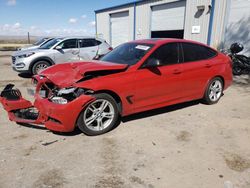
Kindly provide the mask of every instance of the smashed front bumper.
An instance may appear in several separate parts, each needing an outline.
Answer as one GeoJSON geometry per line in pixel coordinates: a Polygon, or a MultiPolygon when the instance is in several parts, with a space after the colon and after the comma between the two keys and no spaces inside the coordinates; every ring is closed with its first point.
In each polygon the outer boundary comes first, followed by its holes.
{"type": "Polygon", "coordinates": [[[72,101],[66,104],[57,104],[53,103],[46,98],[41,98],[37,93],[35,96],[35,100],[34,104],[27,100],[22,97],[21,93],[18,89],[14,89],[14,84],[8,84],[1,93],[0,100],[4,108],[8,113],[9,119],[18,123],[22,123],[35,124],[39,125],[44,124],[46,128],[53,131],[64,132],[70,132],[74,130],[77,119],[82,110],[89,102],[93,100],[93,96],[83,95],[72,101]]]}

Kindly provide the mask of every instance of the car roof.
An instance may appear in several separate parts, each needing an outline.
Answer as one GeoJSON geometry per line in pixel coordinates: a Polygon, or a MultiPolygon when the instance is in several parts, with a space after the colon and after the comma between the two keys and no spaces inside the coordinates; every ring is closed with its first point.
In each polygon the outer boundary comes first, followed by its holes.
{"type": "Polygon", "coordinates": [[[202,43],[190,40],[183,39],[171,38],[150,38],[152,39],[148,39],[136,40],[130,42],[133,43],[137,43],[152,44],[159,45],[171,42],[186,42],[200,45],[207,46],[207,45],[202,43]]]}
{"type": "Polygon", "coordinates": [[[56,39],[62,41],[70,39],[95,39],[101,42],[105,42],[105,40],[104,39],[92,36],[69,36],[65,37],[56,37],[52,39],[56,39]]]}
{"type": "Polygon", "coordinates": [[[87,39],[91,38],[92,39],[99,39],[97,37],[91,36],[69,36],[65,37],[58,37],[58,39],[63,39],[61,40],[70,39],[87,39]]]}

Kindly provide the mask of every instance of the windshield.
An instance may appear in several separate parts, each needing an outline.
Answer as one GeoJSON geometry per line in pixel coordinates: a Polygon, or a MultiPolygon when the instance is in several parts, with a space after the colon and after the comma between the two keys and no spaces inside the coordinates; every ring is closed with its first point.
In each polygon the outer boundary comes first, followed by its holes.
{"type": "Polygon", "coordinates": [[[46,38],[41,38],[43,39],[39,39],[38,41],[33,44],[36,45],[37,45],[37,46],[41,44],[48,39],[46,38]]]}
{"type": "Polygon", "coordinates": [[[126,43],[117,47],[99,60],[104,61],[121,64],[133,65],[135,64],[140,60],[141,60],[144,55],[153,47],[153,44],[149,44],[133,43],[126,43]]]}
{"type": "Polygon", "coordinates": [[[39,49],[49,49],[56,44],[61,41],[63,40],[58,38],[56,39],[54,39],[42,45],[39,49]]]}

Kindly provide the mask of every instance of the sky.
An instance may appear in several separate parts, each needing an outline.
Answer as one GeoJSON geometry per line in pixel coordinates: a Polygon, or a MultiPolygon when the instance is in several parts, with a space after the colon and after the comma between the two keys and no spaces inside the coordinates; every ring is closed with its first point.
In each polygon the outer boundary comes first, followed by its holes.
{"type": "Polygon", "coordinates": [[[95,15],[94,11],[96,10],[126,3],[133,1],[134,0],[0,0],[0,35],[18,36],[27,35],[27,32],[29,32],[31,36],[55,36],[78,35],[84,36],[85,35],[95,35],[95,15]]]}

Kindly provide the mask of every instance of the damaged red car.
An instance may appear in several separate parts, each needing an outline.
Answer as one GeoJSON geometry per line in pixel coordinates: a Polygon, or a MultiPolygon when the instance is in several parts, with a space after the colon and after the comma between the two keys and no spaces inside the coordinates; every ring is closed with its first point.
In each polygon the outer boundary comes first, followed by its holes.
{"type": "Polygon", "coordinates": [[[222,95],[224,90],[229,87],[232,82],[232,74],[231,61],[228,57],[217,51],[203,44],[191,41],[178,39],[149,39],[145,40],[134,41],[120,45],[108,54],[103,57],[100,61],[94,61],[60,64],[50,67],[46,69],[38,75],[34,76],[32,81],[36,85],[35,94],[35,100],[34,104],[24,99],[18,89],[12,84],[7,85],[1,93],[1,102],[3,106],[8,113],[10,120],[20,123],[40,124],[44,124],[47,129],[60,132],[68,132],[72,131],[77,127],[83,132],[88,135],[97,135],[105,133],[111,130],[117,123],[120,117],[144,111],[179,103],[198,99],[202,99],[206,104],[213,104],[218,102],[222,95]]]}

